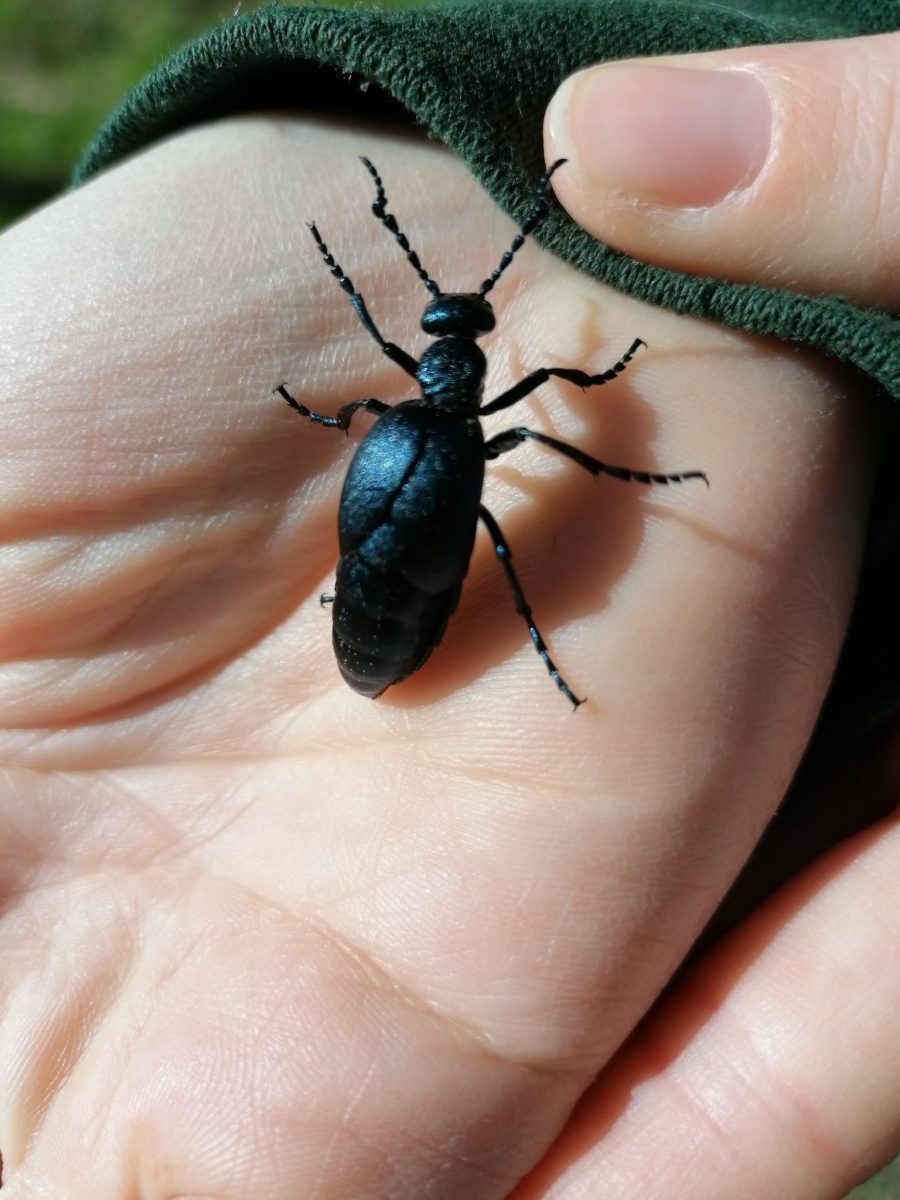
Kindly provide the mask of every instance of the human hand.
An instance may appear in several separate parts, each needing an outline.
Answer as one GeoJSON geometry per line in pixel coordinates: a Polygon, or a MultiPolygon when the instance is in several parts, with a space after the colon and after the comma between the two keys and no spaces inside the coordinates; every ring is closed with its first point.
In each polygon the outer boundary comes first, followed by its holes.
{"type": "MultiPolygon", "coordinates": [[[[377,162],[403,230],[444,288],[473,288],[494,265],[515,230],[446,151],[386,134],[309,121],[246,118],[191,130],[128,161],[4,235],[3,256],[2,701],[5,782],[0,804],[0,1138],[7,1200],[338,1198],[504,1198],[565,1129],[570,1109],[650,1007],[739,870],[794,773],[820,706],[847,621],[867,511],[872,428],[845,400],[854,383],[817,357],[646,307],[609,291],[529,244],[494,292],[499,329],[487,340],[490,396],[541,364],[603,368],[639,335],[649,345],[615,384],[596,393],[548,383],[514,415],[615,463],[707,471],[711,485],[657,491],[591,477],[537,447],[490,468],[485,497],[510,539],[526,592],[561,669],[589,702],[573,716],[535,655],[483,536],[444,643],[418,675],[373,704],[340,682],[318,596],[334,579],[336,498],[360,425],[346,438],[299,420],[271,390],[279,381],[322,412],[369,393],[391,402],[413,395],[409,379],[379,354],[322,264],[304,223],[313,217],[385,333],[418,355],[425,293],[393,241],[373,219],[361,152],[377,162]]],[[[605,1093],[613,1105],[625,1102],[619,1073],[605,1093]]],[[[716,1056],[703,1059],[711,1082],[721,1083],[716,1056]]]]}
{"type": "MultiPolygon", "coordinates": [[[[580,1112],[516,1200],[579,1200],[601,1196],[838,1198],[897,1151],[900,1140],[897,1040],[900,982],[895,949],[900,928],[899,849],[895,823],[885,822],[830,853],[786,888],[687,976],[586,1098],[580,1112]]],[[[900,136],[896,105],[900,37],[894,35],[843,42],[761,47],[594,67],[566,80],[549,107],[545,131],[547,160],[568,157],[555,188],[568,212],[595,236],[636,257],[697,274],[847,296],[859,303],[897,310],[900,295],[900,136]]],[[[895,729],[886,735],[878,752],[838,775],[809,778],[801,802],[818,827],[832,808],[851,814],[879,796],[897,804],[899,744],[895,729]]],[[[844,473],[837,471],[831,483],[839,491],[844,473]]]]}
{"type": "Polygon", "coordinates": [[[861,304],[897,310],[900,300],[900,122],[897,118],[900,33],[838,41],[766,46],[606,65],[575,73],[559,88],[547,111],[545,138],[548,161],[565,155],[568,167],[555,180],[555,191],[570,215],[595,236],[636,257],[697,274],[767,284],[815,294],[837,292],[861,304]]]}

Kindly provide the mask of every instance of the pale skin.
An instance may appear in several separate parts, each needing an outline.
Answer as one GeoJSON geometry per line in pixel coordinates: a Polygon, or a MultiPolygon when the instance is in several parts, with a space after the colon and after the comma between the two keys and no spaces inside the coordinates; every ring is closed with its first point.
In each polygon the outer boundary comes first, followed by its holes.
{"type": "Polygon", "coordinates": [[[528,245],[492,293],[499,329],[487,339],[489,396],[544,364],[603,370],[639,335],[649,344],[616,383],[590,392],[551,382],[486,430],[529,424],[610,461],[642,469],[705,469],[711,482],[655,490],[591,476],[534,445],[491,465],[484,499],[504,526],[527,594],[562,672],[587,702],[574,716],[535,655],[483,532],[448,636],[420,674],[373,703],[340,681],[318,595],[334,582],[337,496],[350,453],[373,418],[358,412],[348,436],[303,422],[271,391],[279,382],[320,412],[369,394],[391,402],[412,396],[411,380],[382,357],[321,262],[304,221],[314,219],[385,334],[416,355],[427,341],[416,325],[428,295],[369,209],[371,187],[358,154],[376,162],[397,217],[430,272],[450,291],[477,287],[515,230],[447,150],[382,129],[253,116],[188,131],[135,157],[8,232],[0,242],[3,424],[0,708],[5,775],[0,800],[0,1142],[4,1200],[362,1200],[518,1200],[768,1198],[787,1180],[789,1197],[836,1197],[890,1154],[897,1115],[886,1103],[897,1070],[872,1032],[900,1002],[879,964],[898,935],[900,915],[882,900],[896,871],[896,829],[881,826],[831,855],[697,966],[634,1033],[727,890],[779,802],[809,740],[848,620],[868,507],[877,425],[856,405],[850,376],[808,354],[641,305],[528,245]]]}

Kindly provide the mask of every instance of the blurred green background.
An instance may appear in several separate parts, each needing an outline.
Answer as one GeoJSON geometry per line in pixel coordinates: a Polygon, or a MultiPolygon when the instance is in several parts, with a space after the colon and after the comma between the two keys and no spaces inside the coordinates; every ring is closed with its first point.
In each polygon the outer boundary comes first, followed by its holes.
{"type": "Polygon", "coordinates": [[[0,0],[0,224],[4,224],[59,191],[87,138],[125,90],[155,62],[182,41],[232,13],[226,0],[172,0],[144,5],[115,0],[0,0]]]}
{"type": "MultiPolygon", "coordinates": [[[[232,16],[236,5],[228,0],[161,0],[145,5],[123,0],[0,0],[0,228],[64,188],[70,171],[92,133],[124,92],[158,61],[189,38],[232,16]]],[[[852,1200],[900,1200],[900,1161],[852,1194],[852,1200]]],[[[243,11],[260,6],[256,3],[243,4],[243,11]]],[[[885,1035],[897,1037],[897,1030],[889,1030],[885,1035]]],[[[412,0],[392,0],[399,6],[412,0]]]]}
{"type": "MultiPolygon", "coordinates": [[[[123,94],[157,62],[182,43],[235,14],[238,0],[156,0],[148,5],[126,0],[0,0],[0,228],[60,190],[91,134],[123,94]]],[[[382,0],[380,7],[399,7],[411,0],[382,0]]],[[[259,0],[243,3],[241,12],[261,7],[259,0]]]]}

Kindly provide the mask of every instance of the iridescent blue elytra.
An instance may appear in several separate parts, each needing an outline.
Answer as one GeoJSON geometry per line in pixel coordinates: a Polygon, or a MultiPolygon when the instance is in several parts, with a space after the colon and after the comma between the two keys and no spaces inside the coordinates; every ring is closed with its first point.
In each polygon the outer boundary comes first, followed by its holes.
{"type": "Polygon", "coordinates": [[[358,408],[376,414],[378,418],[357,449],[344,482],[338,517],[340,555],[334,595],[323,595],[322,603],[333,603],[333,643],[341,675],[354,690],[373,699],[420,668],[439,643],[457,603],[473,549],[478,519],[486,525],[520,614],[554,682],[576,709],[581,703],[559,673],[538,630],[511,561],[511,552],[495,519],[481,503],[485,463],[529,440],[547,446],[595,474],[648,484],[669,484],[707,477],[702,471],[658,473],[608,465],[565,443],[524,427],[510,428],[485,441],[479,418],[514,405],[553,376],[586,388],[611,382],[623,371],[644,342],[638,337],[615,365],[594,376],[573,368],[538,368],[488,404],[481,404],[487,361],[475,339],[495,328],[494,310],[486,297],[527,237],[546,215],[549,179],[565,160],[555,162],[539,181],[533,205],[501,261],[475,293],[444,293],[427,273],[386,207],[386,193],[374,165],[362,158],[377,188],[372,212],[393,235],[432,297],[421,318],[422,330],[436,339],[417,360],[382,336],[351,281],[335,261],[314,224],[309,227],[327,266],[346,294],[363,325],[388,358],[416,379],[422,395],[391,407],[372,396],[348,403],[333,418],[314,412],[295,399],[282,383],[275,390],[302,418],[346,431],[358,408]]]}

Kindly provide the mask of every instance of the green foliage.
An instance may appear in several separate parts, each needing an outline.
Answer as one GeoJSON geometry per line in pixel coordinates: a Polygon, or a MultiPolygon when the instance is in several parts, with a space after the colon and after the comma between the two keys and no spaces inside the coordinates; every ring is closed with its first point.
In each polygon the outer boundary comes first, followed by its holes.
{"type": "MultiPolygon", "coordinates": [[[[155,64],[186,41],[233,15],[237,0],[156,0],[151,4],[138,4],[125,0],[4,0],[0,4],[0,167],[0,227],[59,191],[84,145],[121,96],[155,64]]],[[[410,4],[411,0],[381,0],[381,6],[410,4]]],[[[259,0],[244,1],[243,12],[261,6],[259,0]]],[[[335,5],[347,0],[328,0],[335,5]]]]}
{"type": "Polygon", "coordinates": [[[179,3],[128,4],[121,0],[80,0],[76,5],[64,0],[5,0],[0,7],[0,43],[4,48],[4,63],[0,80],[0,221],[7,220],[64,187],[72,163],[96,127],[121,96],[153,63],[185,40],[228,14],[222,0],[183,0],[179,3]]]}
{"type": "Polygon", "coordinates": [[[898,1159],[867,1183],[854,1190],[846,1200],[898,1200],[900,1196],[900,1159],[898,1159]]]}

